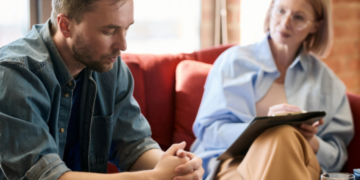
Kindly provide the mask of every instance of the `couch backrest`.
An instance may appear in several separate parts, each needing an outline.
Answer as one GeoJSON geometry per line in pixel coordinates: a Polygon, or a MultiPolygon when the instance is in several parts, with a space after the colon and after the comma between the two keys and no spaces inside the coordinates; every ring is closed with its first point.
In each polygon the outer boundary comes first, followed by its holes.
{"type": "MultiPolygon", "coordinates": [[[[173,142],[174,136],[174,128],[175,112],[174,108],[175,104],[175,73],[177,65],[184,60],[193,60],[210,64],[212,64],[221,53],[233,45],[228,46],[223,46],[206,49],[187,54],[185,53],[174,55],[131,54],[123,54],[122,58],[129,67],[134,77],[135,83],[134,96],[141,108],[141,111],[148,120],[151,126],[153,134],[152,136],[165,151],[173,142]]],[[[358,152],[360,148],[360,133],[360,125],[358,122],[360,118],[360,111],[356,111],[360,108],[360,96],[352,93],[347,93],[354,119],[355,129],[355,136],[354,138],[348,147],[349,157],[348,161],[343,170],[351,173],[353,168],[360,168],[360,155],[358,152]]],[[[192,123],[195,119],[185,120],[192,123]]]]}
{"type": "Polygon", "coordinates": [[[168,148],[173,143],[174,123],[175,88],[175,71],[178,63],[184,60],[193,60],[212,64],[221,53],[233,45],[228,45],[226,46],[220,46],[193,52],[194,53],[168,54],[163,55],[145,54],[131,54],[125,53],[121,55],[122,59],[126,62],[133,75],[135,83],[134,96],[140,106],[142,112],[149,122],[152,129],[152,138],[157,141],[164,150],[168,148]]]}

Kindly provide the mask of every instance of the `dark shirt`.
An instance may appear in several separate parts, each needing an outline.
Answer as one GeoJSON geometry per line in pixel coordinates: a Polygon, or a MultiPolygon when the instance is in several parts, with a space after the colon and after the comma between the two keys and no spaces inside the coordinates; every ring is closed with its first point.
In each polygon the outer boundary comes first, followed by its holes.
{"type": "Polygon", "coordinates": [[[73,171],[81,171],[80,159],[79,138],[79,127],[80,115],[79,117],[80,106],[81,94],[83,81],[82,80],[83,73],[80,73],[78,77],[80,77],[76,80],[76,86],[73,92],[72,105],[71,114],[68,125],[66,141],[64,153],[64,159],[63,159],[68,168],[69,168],[73,171]]]}

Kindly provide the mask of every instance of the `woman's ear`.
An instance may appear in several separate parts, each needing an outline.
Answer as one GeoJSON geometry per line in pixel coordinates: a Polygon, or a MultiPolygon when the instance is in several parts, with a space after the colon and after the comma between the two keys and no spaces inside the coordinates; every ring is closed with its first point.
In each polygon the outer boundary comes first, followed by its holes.
{"type": "Polygon", "coordinates": [[[324,25],[324,20],[319,20],[321,21],[315,21],[315,22],[312,27],[310,31],[310,33],[316,33],[320,27],[324,25]]]}
{"type": "Polygon", "coordinates": [[[70,25],[71,21],[66,15],[62,14],[58,14],[57,18],[58,32],[59,30],[61,34],[66,38],[72,37],[71,36],[70,29],[70,25]]]}

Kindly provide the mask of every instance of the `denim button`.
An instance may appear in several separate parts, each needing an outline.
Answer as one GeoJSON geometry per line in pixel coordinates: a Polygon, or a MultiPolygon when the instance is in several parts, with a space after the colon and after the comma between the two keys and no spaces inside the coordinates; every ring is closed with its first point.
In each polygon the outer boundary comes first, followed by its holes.
{"type": "Polygon", "coordinates": [[[65,93],[64,96],[65,97],[69,97],[69,93],[65,93]]]}
{"type": "Polygon", "coordinates": [[[62,133],[65,131],[64,128],[60,128],[59,132],[62,133]]]}

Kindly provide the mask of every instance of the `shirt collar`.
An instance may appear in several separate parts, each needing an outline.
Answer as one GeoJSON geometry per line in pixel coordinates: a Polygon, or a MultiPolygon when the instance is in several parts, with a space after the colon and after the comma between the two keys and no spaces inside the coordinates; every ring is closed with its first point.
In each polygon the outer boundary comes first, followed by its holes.
{"type": "MultiPolygon", "coordinates": [[[[262,69],[266,72],[272,73],[274,72],[278,72],[276,65],[274,61],[273,57],[268,40],[271,38],[269,32],[267,32],[267,34],[265,38],[264,38],[259,42],[255,44],[256,48],[255,49],[255,55],[258,61],[263,65],[262,69]]],[[[297,68],[298,67],[302,70],[306,71],[308,69],[309,57],[310,56],[302,47],[299,53],[296,57],[292,64],[289,67],[289,69],[297,68]]]]}
{"type": "Polygon", "coordinates": [[[300,50],[300,51],[293,62],[289,67],[289,69],[292,69],[298,67],[303,71],[307,71],[308,70],[309,62],[310,61],[309,58],[310,55],[307,53],[306,52],[302,47],[300,50]]]}
{"type": "MultiPolygon", "coordinates": [[[[75,81],[74,80],[63,60],[52,38],[50,28],[51,30],[51,20],[49,19],[45,24],[41,25],[37,25],[37,30],[43,41],[49,53],[55,74],[59,82],[62,87],[66,85],[71,81],[75,81]]],[[[85,71],[91,71],[87,73],[90,77],[92,73],[92,71],[86,68],[85,71]]]]}

